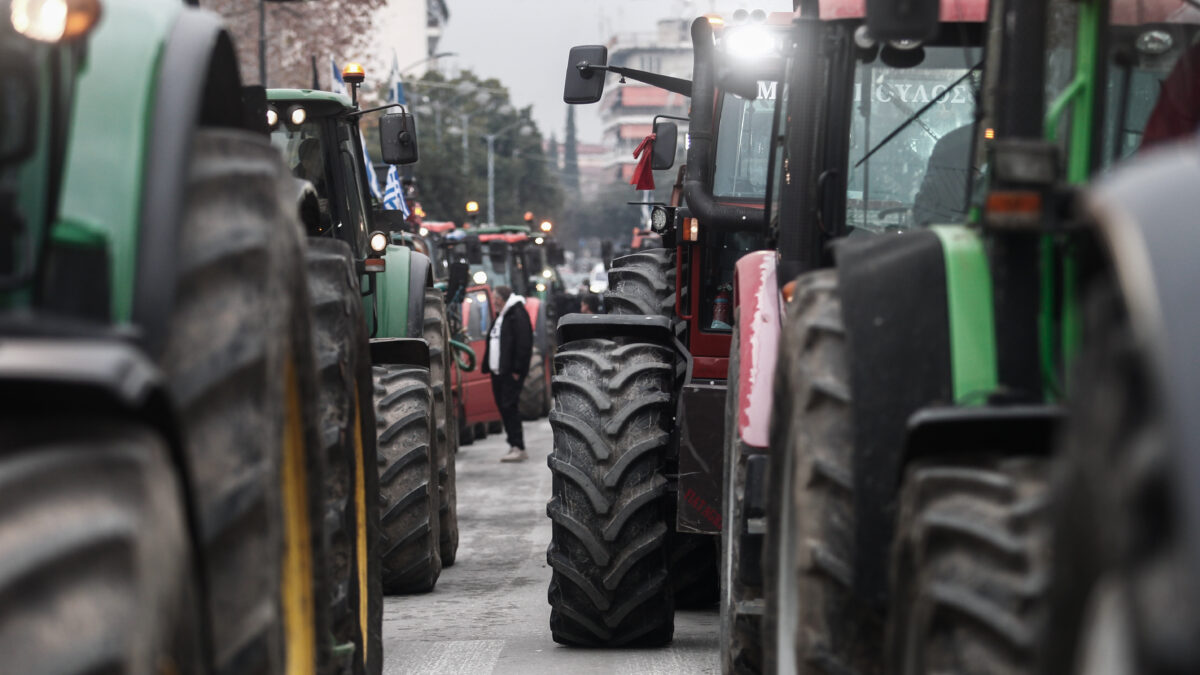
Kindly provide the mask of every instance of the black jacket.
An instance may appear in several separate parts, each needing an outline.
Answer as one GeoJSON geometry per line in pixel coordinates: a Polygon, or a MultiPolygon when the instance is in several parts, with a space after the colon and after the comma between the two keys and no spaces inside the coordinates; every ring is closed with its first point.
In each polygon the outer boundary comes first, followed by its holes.
{"type": "MultiPolygon", "coordinates": [[[[523,302],[518,302],[510,307],[502,316],[503,320],[500,329],[500,345],[499,372],[494,374],[505,376],[514,373],[524,378],[529,369],[532,353],[532,330],[530,318],[523,302]]],[[[491,339],[489,329],[481,370],[485,373],[489,373],[491,339]]]]}

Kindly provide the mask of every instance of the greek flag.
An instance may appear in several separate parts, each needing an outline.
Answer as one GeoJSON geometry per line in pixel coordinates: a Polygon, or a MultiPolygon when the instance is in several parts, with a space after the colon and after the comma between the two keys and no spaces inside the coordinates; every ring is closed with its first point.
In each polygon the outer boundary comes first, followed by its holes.
{"type": "Polygon", "coordinates": [[[389,89],[387,99],[387,103],[396,103],[402,105],[407,105],[406,97],[401,80],[401,76],[395,51],[393,51],[393,61],[391,73],[393,84],[389,89]]]}
{"type": "Polygon", "coordinates": [[[383,205],[385,209],[394,210],[398,210],[403,214],[405,218],[409,217],[410,211],[406,203],[403,192],[403,188],[399,176],[398,168],[393,164],[388,170],[383,200],[383,205]]]}
{"type": "Polygon", "coordinates": [[[360,143],[363,148],[366,171],[370,190],[375,199],[381,201],[383,200],[383,196],[374,167],[372,163],[366,143],[360,129],[360,143]]]}
{"type": "Polygon", "coordinates": [[[332,69],[331,90],[332,92],[344,95],[348,95],[349,93],[342,76],[341,70],[338,66],[335,59],[331,56],[330,59],[332,69]]]}

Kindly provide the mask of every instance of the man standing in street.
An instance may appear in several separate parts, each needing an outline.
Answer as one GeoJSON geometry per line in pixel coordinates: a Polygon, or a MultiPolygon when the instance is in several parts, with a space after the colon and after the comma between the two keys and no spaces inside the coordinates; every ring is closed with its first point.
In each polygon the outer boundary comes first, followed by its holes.
{"type": "Polygon", "coordinates": [[[508,454],[501,458],[500,462],[520,462],[528,459],[523,440],[522,423],[518,407],[520,393],[530,365],[532,348],[532,327],[522,296],[513,293],[510,287],[501,285],[495,288],[493,301],[502,307],[491,329],[483,361],[483,371],[490,373],[494,398],[502,418],[510,450],[508,454]]]}

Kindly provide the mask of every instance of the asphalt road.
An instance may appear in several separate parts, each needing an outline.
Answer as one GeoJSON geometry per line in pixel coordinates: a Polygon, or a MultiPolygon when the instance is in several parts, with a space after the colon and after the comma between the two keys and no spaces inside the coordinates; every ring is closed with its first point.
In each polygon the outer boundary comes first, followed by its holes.
{"type": "Polygon", "coordinates": [[[523,675],[605,673],[718,673],[718,612],[677,612],[673,644],[660,649],[584,650],[559,646],[550,639],[547,588],[551,573],[545,558],[552,530],[544,508],[550,496],[551,476],[545,460],[551,449],[551,430],[546,420],[524,424],[530,461],[518,464],[501,464],[497,459],[508,450],[500,434],[461,449],[457,461],[458,510],[461,534],[457,563],[443,572],[434,592],[424,595],[386,598],[384,613],[385,674],[418,673],[519,673],[523,675]]]}

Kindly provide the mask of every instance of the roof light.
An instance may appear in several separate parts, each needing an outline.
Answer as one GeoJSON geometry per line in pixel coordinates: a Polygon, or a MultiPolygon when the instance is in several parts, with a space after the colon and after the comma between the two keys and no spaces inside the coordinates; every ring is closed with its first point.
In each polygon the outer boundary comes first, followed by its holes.
{"type": "MultiPolygon", "coordinates": [[[[486,283],[488,278],[486,273],[481,270],[474,273],[473,277],[473,281],[477,284],[482,284],[486,283]]],[[[480,302],[487,300],[481,297],[480,302]]]]}
{"type": "Polygon", "coordinates": [[[351,62],[346,64],[342,71],[342,78],[346,83],[359,84],[365,80],[365,71],[361,65],[355,62],[351,62]]]}
{"type": "Polygon", "coordinates": [[[995,140],[995,132],[994,128],[987,128],[984,133],[985,139],[990,140],[995,140]]]}
{"type": "Polygon", "coordinates": [[[268,127],[273,129],[277,125],[279,120],[279,116],[277,111],[273,108],[269,107],[266,112],[266,116],[268,127]]]}
{"type": "Polygon", "coordinates": [[[424,227],[420,227],[419,230],[419,234],[422,236],[426,236],[430,233],[429,232],[428,228],[424,227]]]}
{"type": "Polygon", "coordinates": [[[714,26],[724,26],[725,22],[723,18],[718,15],[705,15],[705,17],[710,24],[714,26]]]}
{"type": "Polygon", "coordinates": [[[733,57],[745,60],[758,59],[768,56],[777,51],[775,35],[761,24],[753,24],[731,29],[723,37],[725,51],[733,57]]]}
{"type": "Polygon", "coordinates": [[[549,220],[541,222],[540,227],[541,231],[549,233],[552,229],[553,225],[549,220]]]}
{"type": "Polygon", "coordinates": [[[288,117],[292,125],[298,126],[304,123],[307,118],[306,110],[301,106],[293,106],[288,111],[288,117]]]}
{"type": "Polygon", "coordinates": [[[479,206],[478,202],[472,200],[466,203],[465,209],[467,213],[477,213],[479,210],[479,206]]]}
{"type": "Polygon", "coordinates": [[[17,32],[31,39],[44,42],[55,42],[77,38],[87,34],[96,24],[100,16],[101,6],[99,0],[13,0],[11,7],[10,20],[13,27],[17,32]]]}

